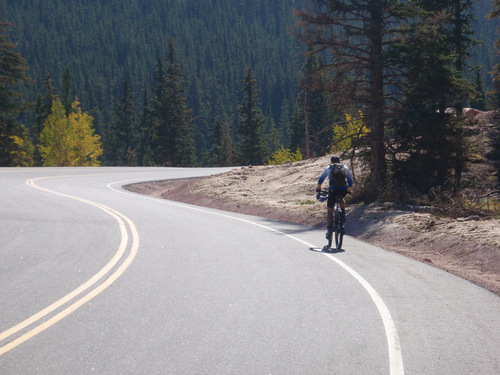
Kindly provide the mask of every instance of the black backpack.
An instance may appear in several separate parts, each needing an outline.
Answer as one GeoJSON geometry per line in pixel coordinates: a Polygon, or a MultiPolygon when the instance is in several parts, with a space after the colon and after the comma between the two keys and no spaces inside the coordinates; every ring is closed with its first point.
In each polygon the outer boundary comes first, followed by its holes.
{"type": "Polygon", "coordinates": [[[343,165],[338,163],[337,163],[330,165],[330,185],[333,186],[339,187],[340,186],[346,186],[347,183],[346,178],[346,173],[345,169],[343,165]]]}

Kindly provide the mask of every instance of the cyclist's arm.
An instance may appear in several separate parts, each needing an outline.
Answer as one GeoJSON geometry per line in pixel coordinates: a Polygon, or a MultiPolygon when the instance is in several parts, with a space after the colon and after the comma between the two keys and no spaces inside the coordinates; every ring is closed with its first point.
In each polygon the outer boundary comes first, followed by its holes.
{"type": "Polygon", "coordinates": [[[346,170],[346,175],[348,186],[348,187],[352,187],[353,185],[353,180],[349,169],[347,167],[346,170]]]}
{"type": "Polygon", "coordinates": [[[323,172],[319,179],[318,178],[317,189],[321,189],[321,186],[324,181],[328,175],[329,169],[330,168],[326,168],[323,172]]]}

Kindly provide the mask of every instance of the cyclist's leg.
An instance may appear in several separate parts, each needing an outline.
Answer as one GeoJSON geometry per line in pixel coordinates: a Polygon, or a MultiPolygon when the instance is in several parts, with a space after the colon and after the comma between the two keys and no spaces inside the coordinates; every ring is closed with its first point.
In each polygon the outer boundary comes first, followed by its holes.
{"type": "Polygon", "coordinates": [[[340,200],[339,205],[342,211],[345,211],[346,206],[344,198],[342,197],[340,200]]]}
{"type": "Polygon", "coordinates": [[[333,226],[333,212],[336,198],[334,190],[329,190],[329,193],[327,203],[327,229],[332,232],[333,226]]]}
{"type": "Polygon", "coordinates": [[[346,220],[346,210],[345,212],[346,205],[344,197],[347,195],[347,190],[340,190],[339,193],[339,199],[340,197],[339,205],[343,218],[344,224],[346,220]]]}
{"type": "Polygon", "coordinates": [[[328,207],[327,210],[327,229],[330,230],[333,228],[333,208],[328,207]]]}

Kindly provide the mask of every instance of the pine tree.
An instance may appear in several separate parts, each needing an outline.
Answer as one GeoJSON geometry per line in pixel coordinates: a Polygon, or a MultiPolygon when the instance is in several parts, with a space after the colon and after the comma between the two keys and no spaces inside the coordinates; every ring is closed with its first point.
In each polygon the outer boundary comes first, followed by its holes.
{"type": "Polygon", "coordinates": [[[476,92],[470,104],[472,108],[479,109],[477,110],[485,111],[486,109],[486,100],[483,81],[479,70],[476,70],[476,74],[475,87],[476,92]]]}
{"type": "Polygon", "coordinates": [[[410,16],[415,22],[409,26],[408,38],[398,45],[394,52],[400,68],[405,74],[406,80],[400,84],[405,86],[404,96],[398,117],[394,119],[394,146],[397,154],[394,158],[395,179],[424,193],[432,186],[442,185],[460,171],[464,146],[460,120],[450,109],[464,98],[469,91],[469,87],[462,77],[460,72],[455,69],[455,55],[449,37],[443,30],[449,23],[445,13],[424,10],[417,3],[410,16]]]}
{"type": "Polygon", "coordinates": [[[465,146],[463,143],[463,124],[465,120],[463,116],[463,110],[465,101],[469,98],[472,92],[472,87],[465,88],[465,84],[463,82],[464,72],[466,68],[466,62],[470,55],[469,50],[471,46],[477,42],[472,39],[472,22],[475,20],[472,12],[472,0],[438,0],[440,1],[417,0],[417,2],[424,11],[430,11],[437,15],[444,15],[440,32],[446,36],[445,43],[449,45],[449,50],[448,55],[452,57],[452,62],[449,67],[454,68],[456,78],[452,84],[455,88],[451,88],[454,92],[452,96],[453,100],[450,104],[455,110],[455,114],[457,117],[452,120],[452,125],[455,145],[454,150],[454,175],[455,193],[460,189],[463,167],[465,160],[465,146]],[[462,89],[455,89],[460,85],[464,86],[462,89]]]}
{"type": "Polygon", "coordinates": [[[273,118],[272,112],[270,108],[268,108],[267,114],[265,117],[265,139],[267,140],[266,145],[268,152],[265,159],[267,160],[269,158],[277,151],[282,148],[283,144],[280,141],[280,135],[273,118]]]}
{"type": "Polygon", "coordinates": [[[62,86],[63,90],[62,95],[62,102],[65,108],[66,115],[69,116],[72,109],[72,105],[74,101],[74,98],[72,94],[72,90],[73,82],[71,72],[69,66],[66,66],[63,75],[62,86]]]}
{"type": "Polygon", "coordinates": [[[187,107],[186,92],[186,84],[183,73],[177,60],[177,56],[173,40],[169,38],[168,45],[167,56],[165,60],[166,66],[164,66],[163,61],[159,58],[156,74],[157,85],[155,103],[155,117],[157,122],[158,152],[160,164],[175,166],[193,166],[196,162],[196,157],[193,134],[192,136],[193,119],[191,116],[191,110],[187,107]]]}
{"type": "Polygon", "coordinates": [[[28,82],[26,61],[19,53],[15,52],[15,45],[7,41],[4,32],[4,28],[11,25],[5,22],[0,22],[0,126],[0,165],[5,166],[10,166],[14,165],[14,155],[20,151],[19,140],[22,140],[27,134],[23,126],[18,122],[17,118],[20,112],[25,108],[25,104],[22,99],[22,95],[17,87],[24,82],[28,82]]]}
{"type": "Polygon", "coordinates": [[[267,153],[267,148],[265,143],[264,134],[265,120],[261,109],[260,109],[258,97],[259,89],[256,81],[253,76],[252,69],[249,68],[242,82],[243,86],[242,90],[244,94],[242,105],[238,107],[239,121],[237,131],[239,137],[238,154],[241,163],[248,165],[263,165],[267,153]]]}
{"type": "MultiPolygon", "coordinates": [[[[493,72],[491,73],[494,86],[494,88],[491,93],[494,97],[493,101],[496,108],[500,108],[500,63],[495,66],[493,72]]],[[[500,17],[500,0],[493,0],[494,9],[488,14],[488,19],[495,19],[500,17]]],[[[497,56],[500,56],[500,38],[495,42],[495,46],[497,50],[497,56]]],[[[497,31],[500,31],[500,26],[497,31]]]]}
{"type": "Polygon", "coordinates": [[[158,147],[156,127],[153,107],[152,109],[152,104],[149,98],[149,91],[147,87],[144,87],[143,100],[142,109],[139,122],[139,128],[138,132],[139,136],[139,150],[138,154],[139,164],[145,166],[155,166],[155,151],[158,147]]]}
{"type": "Polygon", "coordinates": [[[302,30],[299,37],[311,48],[311,53],[319,54],[329,50],[333,57],[321,66],[321,71],[329,73],[329,92],[335,96],[335,101],[346,108],[358,107],[365,113],[366,123],[370,130],[369,134],[371,158],[370,190],[375,196],[383,189],[386,183],[385,134],[388,85],[387,77],[391,77],[392,67],[384,60],[384,55],[390,45],[389,41],[394,36],[394,27],[398,22],[398,17],[395,11],[396,2],[380,0],[341,0],[335,1],[313,0],[313,7],[297,12],[302,30]]]}
{"type": "Polygon", "coordinates": [[[470,43],[467,9],[469,0],[419,0],[403,2],[376,0],[342,0],[334,1],[314,0],[315,7],[297,13],[304,28],[300,35],[306,44],[314,48],[311,53],[318,54],[328,51],[332,56],[321,65],[319,70],[327,73],[326,89],[334,100],[348,110],[357,109],[363,111],[363,119],[370,131],[368,135],[371,167],[369,190],[373,196],[380,193],[386,183],[387,170],[386,143],[391,135],[397,138],[390,142],[390,149],[409,146],[410,158],[392,158],[397,165],[403,159],[408,161],[417,155],[427,158],[433,169],[434,183],[448,177],[450,169],[454,171],[456,183],[458,187],[463,161],[463,137],[460,121],[453,121],[446,114],[447,106],[460,110],[469,89],[461,73],[470,43]],[[443,143],[442,147],[432,141],[438,139],[443,143]]]}
{"type": "Polygon", "coordinates": [[[281,110],[281,114],[280,116],[278,129],[280,129],[281,133],[281,144],[285,146],[285,148],[289,147],[291,143],[291,134],[292,130],[291,117],[287,104],[283,104],[281,110]]]}
{"type": "Polygon", "coordinates": [[[33,142],[35,151],[34,156],[34,161],[36,166],[42,166],[42,159],[39,150],[40,139],[40,135],[43,129],[44,124],[50,114],[51,114],[53,102],[55,98],[54,89],[51,82],[51,75],[47,73],[44,84],[45,88],[45,93],[42,95],[38,95],[36,104],[35,109],[36,120],[35,121],[35,126],[32,132],[33,134],[33,142]]]}
{"type": "Polygon", "coordinates": [[[229,123],[226,121],[217,121],[215,127],[213,137],[213,145],[209,158],[211,160],[210,164],[217,166],[230,166],[235,165],[236,159],[236,155],[230,131],[229,123]]]}
{"type": "Polygon", "coordinates": [[[106,134],[106,148],[105,157],[107,164],[119,166],[130,165],[137,165],[137,160],[138,136],[136,126],[134,103],[133,94],[130,87],[130,81],[127,76],[123,83],[121,96],[120,99],[115,101],[115,108],[112,122],[110,128],[106,134]]]}
{"type": "Polygon", "coordinates": [[[335,113],[335,105],[328,105],[325,88],[325,78],[323,74],[318,71],[321,65],[318,56],[314,54],[308,54],[306,60],[302,66],[302,77],[299,85],[301,90],[298,96],[293,131],[294,132],[292,148],[300,147],[307,159],[316,156],[321,156],[328,152],[332,135],[331,128],[333,121],[332,116],[328,116],[328,112],[335,113]]]}

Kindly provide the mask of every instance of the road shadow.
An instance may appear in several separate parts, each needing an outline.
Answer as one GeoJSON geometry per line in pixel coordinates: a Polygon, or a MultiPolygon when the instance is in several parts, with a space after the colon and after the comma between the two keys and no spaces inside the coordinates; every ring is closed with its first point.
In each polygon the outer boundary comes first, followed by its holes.
{"type": "Polygon", "coordinates": [[[310,252],[311,251],[322,253],[328,253],[333,254],[344,253],[345,251],[344,249],[340,249],[332,248],[327,245],[326,244],[323,248],[313,247],[309,248],[310,252]]]}

